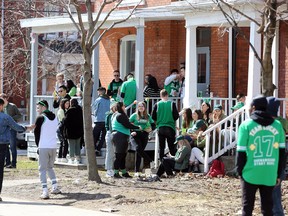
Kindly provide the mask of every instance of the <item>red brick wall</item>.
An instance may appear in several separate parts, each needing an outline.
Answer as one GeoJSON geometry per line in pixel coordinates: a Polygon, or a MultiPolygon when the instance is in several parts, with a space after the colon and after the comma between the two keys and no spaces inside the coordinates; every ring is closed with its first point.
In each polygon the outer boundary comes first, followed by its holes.
{"type": "MultiPolygon", "coordinates": [[[[235,91],[236,95],[240,93],[246,94],[247,92],[248,78],[248,71],[249,51],[249,45],[247,41],[241,35],[237,35],[236,42],[236,72],[235,87],[235,91]]],[[[249,40],[250,31],[250,28],[246,27],[248,28],[240,28],[249,40]]]]}
{"type": "Polygon", "coordinates": [[[227,32],[224,36],[220,36],[218,33],[218,29],[217,27],[213,27],[212,29],[211,27],[211,45],[210,54],[211,52],[210,61],[210,91],[214,93],[214,96],[224,97],[228,97],[228,90],[227,92],[228,86],[228,34],[227,32]]]}
{"type": "Polygon", "coordinates": [[[279,38],[279,81],[278,86],[279,98],[286,98],[288,97],[286,85],[284,84],[288,83],[288,77],[287,75],[288,67],[288,24],[285,22],[280,22],[280,26],[279,33],[280,37],[279,38]]]}
{"type": "MultiPolygon", "coordinates": [[[[151,74],[157,78],[159,86],[163,88],[164,79],[169,75],[172,68],[176,68],[179,69],[179,63],[185,61],[185,43],[186,37],[185,32],[184,21],[163,21],[159,22],[145,22],[145,42],[144,65],[144,74],[151,74]]],[[[136,28],[118,28],[110,31],[102,40],[100,44],[100,78],[103,86],[107,87],[109,83],[113,78],[112,71],[119,68],[120,57],[119,52],[120,45],[119,43],[120,39],[129,34],[136,34],[136,28]]]]}

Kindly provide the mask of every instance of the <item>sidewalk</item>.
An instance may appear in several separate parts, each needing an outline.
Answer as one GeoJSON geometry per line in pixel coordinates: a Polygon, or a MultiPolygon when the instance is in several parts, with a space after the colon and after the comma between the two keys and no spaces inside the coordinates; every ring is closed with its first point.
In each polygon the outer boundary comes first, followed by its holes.
{"type": "Polygon", "coordinates": [[[110,216],[117,215],[119,214],[112,213],[108,213],[97,211],[88,210],[72,207],[47,204],[41,201],[37,202],[35,201],[33,202],[25,200],[13,199],[15,198],[2,197],[3,201],[4,202],[0,202],[0,216],[40,216],[38,215],[45,216],[61,216],[65,215],[74,216],[110,216]]]}
{"type": "MultiPolygon", "coordinates": [[[[113,216],[121,214],[107,212],[95,211],[82,209],[73,207],[58,205],[47,204],[44,200],[34,201],[30,201],[23,199],[8,198],[7,195],[2,196],[3,202],[0,202],[0,216],[40,216],[38,215],[45,216],[61,216],[65,215],[74,216],[113,216]]],[[[28,184],[38,183],[40,179],[26,179],[22,180],[7,180],[3,182],[3,188],[17,185],[28,184]]]]}

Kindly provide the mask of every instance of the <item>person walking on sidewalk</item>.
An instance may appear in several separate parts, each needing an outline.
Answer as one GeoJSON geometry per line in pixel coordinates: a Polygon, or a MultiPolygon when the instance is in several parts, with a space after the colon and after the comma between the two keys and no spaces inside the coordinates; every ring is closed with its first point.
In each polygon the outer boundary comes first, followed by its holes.
{"type": "MultiPolygon", "coordinates": [[[[27,129],[32,129],[31,125],[30,127],[27,126],[25,127],[16,123],[11,116],[3,112],[4,108],[4,100],[0,98],[0,193],[1,195],[3,179],[4,171],[4,164],[7,146],[9,145],[10,141],[10,130],[14,130],[18,132],[23,132],[27,129]]],[[[0,201],[2,201],[2,199],[0,196],[0,201]]]]}
{"type": "Polygon", "coordinates": [[[242,198],[242,215],[252,215],[254,207],[255,197],[256,192],[259,188],[261,200],[261,211],[263,215],[273,215],[273,202],[272,193],[275,186],[276,185],[280,184],[280,179],[284,164],[285,152],[285,137],[283,128],[281,124],[278,120],[274,120],[271,115],[267,111],[267,102],[266,97],[261,96],[253,99],[250,108],[250,119],[245,120],[239,127],[239,133],[237,145],[238,156],[237,157],[237,170],[241,180],[242,198]]]}
{"type": "Polygon", "coordinates": [[[34,134],[35,138],[35,142],[38,148],[39,157],[38,161],[39,165],[39,172],[40,180],[42,187],[42,193],[40,197],[42,199],[49,199],[49,195],[48,191],[46,174],[48,173],[48,175],[52,183],[52,189],[51,194],[57,194],[61,193],[58,187],[55,173],[53,168],[56,156],[57,142],[56,137],[56,133],[58,122],[55,114],[49,110],[48,102],[46,100],[42,100],[37,103],[37,111],[39,115],[36,119],[35,124],[34,134]]]}
{"type": "MultiPolygon", "coordinates": [[[[17,131],[16,131],[12,129],[10,132],[10,149],[8,144],[8,147],[7,145],[6,158],[6,168],[16,168],[17,158],[17,146],[16,141],[17,131]],[[12,160],[11,162],[10,151],[11,150],[12,160]]],[[[19,110],[15,104],[11,103],[7,100],[8,98],[6,94],[2,93],[0,96],[4,101],[4,112],[13,118],[15,122],[19,122],[22,116],[19,110]]]]}

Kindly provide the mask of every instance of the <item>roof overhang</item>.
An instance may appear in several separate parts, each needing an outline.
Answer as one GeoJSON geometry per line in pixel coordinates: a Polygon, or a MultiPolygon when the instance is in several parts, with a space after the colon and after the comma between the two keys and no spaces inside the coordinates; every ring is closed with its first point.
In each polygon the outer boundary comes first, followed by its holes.
{"type": "MultiPolygon", "coordinates": [[[[50,17],[36,18],[24,19],[20,20],[20,24],[22,28],[27,28],[31,27],[33,33],[45,33],[54,32],[73,31],[77,31],[77,29],[70,18],[66,15],[67,16],[56,16],[50,17]]],[[[122,23],[115,25],[114,28],[133,27],[140,25],[145,21],[173,20],[184,20],[184,15],[178,13],[174,13],[166,9],[166,7],[149,7],[151,8],[140,9],[136,9],[131,17],[126,21],[122,23]]],[[[131,13],[131,10],[113,11],[101,28],[103,29],[107,28],[113,24],[114,22],[126,19],[131,13]]],[[[82,19],[86,27],[88,27],[88,21],[87,14],[83,14],[82,19]]],[[[101,13],[99,20],[99,24],[106,18],[107,13],[101,13]]],[[[77,15],[74,15],[73,17],[77,24],[78,22],[77,15]]],[[[93,15],[94,19],[97,15],[96,13],[93,15]]]]}

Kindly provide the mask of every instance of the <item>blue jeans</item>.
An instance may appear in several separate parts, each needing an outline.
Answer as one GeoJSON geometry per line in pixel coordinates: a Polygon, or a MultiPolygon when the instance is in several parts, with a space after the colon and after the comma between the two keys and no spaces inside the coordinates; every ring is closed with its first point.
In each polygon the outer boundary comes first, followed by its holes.
{"type": "Polygon", "coordinates": [[[2,187],[3,179],[4,169],[4,165],[6,150],[8,145],[6,144],[0,144],[0,193],[1,195],[2,187]]]}
{"type": "MultiPolygon", "coordinates": [[[[284,216],[284,212],[282,204],[282,200],[281,197],[282,199],[281,190],[281,184],[283,183],[278,184],[280,185],[274,187],[272,197],[273,195],[273,216],[284,216]]],[[[281,179],[281,181],[285,179],[285,174],[284,170],[283,170],[280,177],[281,179]]]]}
{"type": "Polygon", "coordinates": [[[16,167],[17,159],[17,149],[16,138],[17,132],[15,130],[11,129],[10,130],[10,149],[9,151],[9,146],[7,147],[6,154],[6,166],[11,164],[12,166],[16,167]],[[12,159],[12,164],[11,162],[10,151],[11,149],[12,159]]]}

